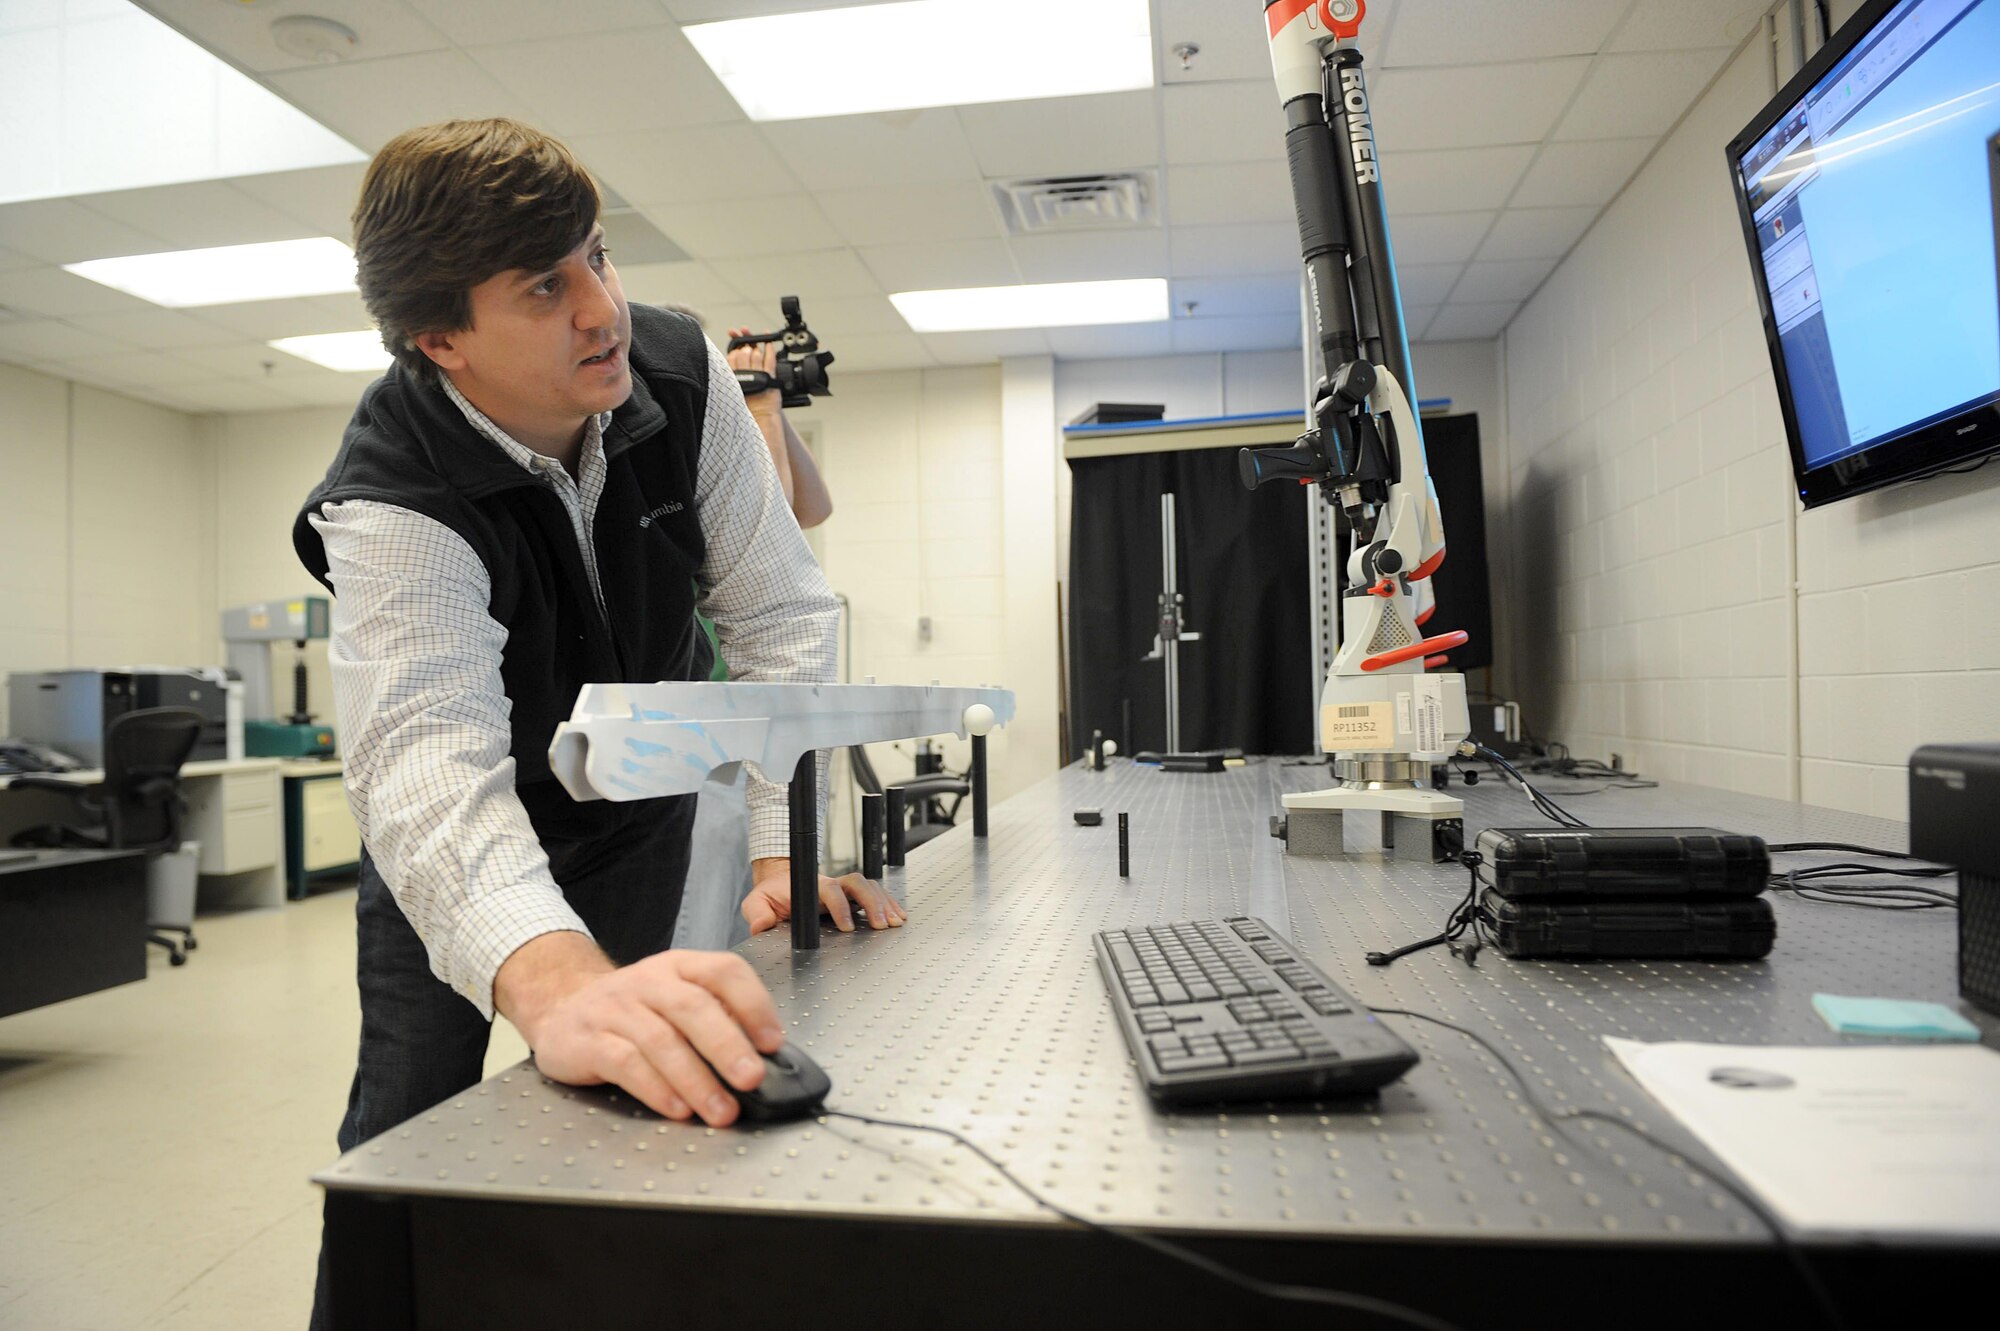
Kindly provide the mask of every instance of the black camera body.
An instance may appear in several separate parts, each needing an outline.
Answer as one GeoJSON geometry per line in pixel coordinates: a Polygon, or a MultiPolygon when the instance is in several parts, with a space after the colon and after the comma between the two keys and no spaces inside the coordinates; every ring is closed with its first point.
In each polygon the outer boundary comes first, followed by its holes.
{"type": "Polygon", "coordinates": [[[813,396],[831,395],[826,367],[834,361],[833,353],[821,350],[817,339],[804,322],[798,296],[786,296],[781,299],[781,310],[787,322],[783,330],[731,337],[727,349],[773,342],[779,343],[774,373],[737,369],[736,377],[745,396],[777,388],[784,407],[805,406],[813,396]]]}

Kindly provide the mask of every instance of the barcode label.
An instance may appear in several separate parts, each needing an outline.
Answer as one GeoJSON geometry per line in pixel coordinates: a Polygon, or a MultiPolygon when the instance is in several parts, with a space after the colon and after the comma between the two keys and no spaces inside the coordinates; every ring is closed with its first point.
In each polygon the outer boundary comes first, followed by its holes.
{"type": "Polygon", "coordinates": [[[1367,705],[1349,705],[1336,708],[1338,718],[1343,719],[1368,718],[1371,714],[1371,707],[1367,705]]]}
{"type": "Polygon", "coordinates": [[[1323,751],[1330,752],[1376,751],[1393,747],[1395,740],[1393,705],[1385,701],[1359,704],[1331,704],[1321,707],[1321,737],[1323,751]]]}

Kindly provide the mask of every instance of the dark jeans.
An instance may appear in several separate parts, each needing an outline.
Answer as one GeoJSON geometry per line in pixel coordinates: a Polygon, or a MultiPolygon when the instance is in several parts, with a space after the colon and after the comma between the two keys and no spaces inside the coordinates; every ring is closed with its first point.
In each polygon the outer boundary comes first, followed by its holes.
{"type": "MultiPolygon", "coordinates": [[[[357,905],[357,969],[362,1021],[357,1067],[337,1142],[343,1154],[480,1081],[490,1027],[477,1008],[433,975],[425,949],[365,850],[360,865],[357,905]]],[[[670,947],[688,867],[694,797],[677,797],[631,805],[634,815],[618,835],[587,843],[548,845],[551,868],[567,899],[613,962],[625,965],[670,947]]],[[[322,1243],[311,1331],[332,1328],[327,1251],[322,1243]]]]}

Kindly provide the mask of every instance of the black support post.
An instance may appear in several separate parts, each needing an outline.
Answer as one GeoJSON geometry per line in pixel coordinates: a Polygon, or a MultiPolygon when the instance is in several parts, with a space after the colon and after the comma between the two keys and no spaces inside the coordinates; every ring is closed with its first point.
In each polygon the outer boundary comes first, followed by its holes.
{"type": "Polygon", "coordinates": [[[900,786],[889,786],[886,791],[886,847],[885,864],[890,867],[903,867],[905,863],[907,822],[905,790],[900,786]]]}
{"type": "Polygon", "coordinates": [[[973,735],[971,739],[971,779],[973,802],[973,835],[978,838],[986,838],[989,832],[987,738],[983,735],[973,735]]]}
{"type": "Polygon", "coordinates": [[[799,759],[790,783],[789,794],[791,904],[791,937],[794,950],[810,950],[819,948],[818,843],[818,764],[816,751],[807,750],[799,759]]]}
{"type": "Polygon", "coordinates": [[[883,841],[886,828],[885,811],[885,799],[882,794],[863,792],[861,799],[861,871],[865,879],[879,882],[883,875],[883,841]]]}

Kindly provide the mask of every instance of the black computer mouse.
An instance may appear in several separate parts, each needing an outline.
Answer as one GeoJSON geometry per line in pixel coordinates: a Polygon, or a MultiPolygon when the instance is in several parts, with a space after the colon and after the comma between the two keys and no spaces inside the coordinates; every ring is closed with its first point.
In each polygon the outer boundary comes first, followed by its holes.
{"type": "Polygon", "coordinates": [[[732,1093],[738,1101],[741,1121],[755,1123],[783,1122],[808,1116],[818,1109],[831,1089],[830,1077],[814,1061],[794,1045],[788,1043],[775,1053],[761,1054],[765,1064],[765,1076],[756,1089],[748,1091],[737,1090],[724,1081],[724,1088],[732,1093]]]}

